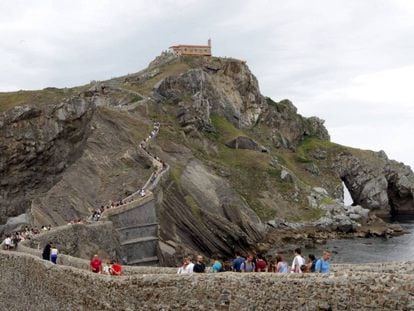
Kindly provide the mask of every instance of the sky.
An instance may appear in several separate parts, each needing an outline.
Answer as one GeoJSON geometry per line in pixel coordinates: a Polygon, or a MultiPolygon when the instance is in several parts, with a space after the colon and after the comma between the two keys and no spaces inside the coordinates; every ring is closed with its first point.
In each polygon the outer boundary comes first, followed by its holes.
{"type": "Polygon", "coordinates": [[[275,0],[271,1],[229,0],[159,0],[145,1],[131,0],[45,1],[0,0],[0,91],[13,91],[23,89],[39,89],[50,86],[67,87],[88,83],[93,80],[103,80],[144,69],[152,59],[173,44],[205,44],[211,37],[214,55],[244,59],[258,79],[262,93],[276,100],[289,98],[304,116],[317,116],[324,119],[333,142],[364,149],[384,150],[389,157],[405,163],[414,168],[414,86],[414,1],[410,0],[275,0]]]}

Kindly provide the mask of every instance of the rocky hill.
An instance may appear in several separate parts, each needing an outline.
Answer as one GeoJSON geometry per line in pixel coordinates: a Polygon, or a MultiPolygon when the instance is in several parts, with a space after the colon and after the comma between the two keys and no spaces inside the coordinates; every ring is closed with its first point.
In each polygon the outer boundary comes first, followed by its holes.
{"type": "Polygon", "coordinates": [[[361,150],[332,143],[322,120],[316,117],[306,118],[297,113],[295,106],[288,100],[276,102],[260,93],[257,80],[244,62],[236,59],[208,57],[180,57],[163,52],[144,71],[71,89],[53,89],[0,93],[0,222],[4,231],[25,223],[61,225],[71,220],[89,215],[92,209],[107,204],[139,189],[152,172],[151,164],[136,152],[137,144],[148,134],[154,121],[161,122],[161,131],[151,151],[170,165],[170,175],[156,190],[157,210],[160,226],[160,237],[165,248],[182,254],[190,250],[207,254],[219,253],[228,256],[235,250],[247,250],[263,239],[267,225],[304,222],[329,229],[352,231],[368,220],[368,211],[384,216],[414,212],[414,174],[408,166],[388,159],[385,153],[361,150]],[[356,206],[343,206],[343,182],[349,190],[356,206]]]}

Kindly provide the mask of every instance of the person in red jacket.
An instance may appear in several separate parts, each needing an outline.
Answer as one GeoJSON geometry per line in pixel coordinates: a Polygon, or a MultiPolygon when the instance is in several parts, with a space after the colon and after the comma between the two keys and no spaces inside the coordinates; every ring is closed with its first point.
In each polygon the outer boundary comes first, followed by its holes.
{"type": "Polygon", "coordinates": [[[118,264],[116,260],[113,260],[112,263],[110,270],[110,274],[113,275],[114,275],[118,276],[122,274],[122,268],[120,264],[118,264]]]}
{"type": "Polygon", "coordinates": [[[267,263],[261,254],[259,254],[257,255],[256,264],[256,272],[266,272],[267,270],[267,263]]]}
{"type": "Polygon", "coordinates": [[[95,273],[101,273],[102,269],[102,261],[96,253],[92,259],[91,259],[90,263],[91,271],[95,273]]]}

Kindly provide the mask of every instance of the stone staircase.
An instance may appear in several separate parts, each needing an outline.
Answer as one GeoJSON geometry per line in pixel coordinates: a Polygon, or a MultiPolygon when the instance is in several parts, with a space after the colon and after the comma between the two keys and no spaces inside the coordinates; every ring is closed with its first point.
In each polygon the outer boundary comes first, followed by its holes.
{"type": "MultiPolygon", "coordinates": [[[[154,196],[152,192],[155,188],[163,175],[169,170],[169,165],[158,160],[146,150],[140,143],[137,152],[147,157],[152,161],[153,166],[157,168],[156,172],[153,172],[142,188],[122,200],[123,204],[119,207],[107,210],[101,215],[101,219],[110,220],[119,234],[121,249],[121,256],[125,264],[149,266],[158,265],[159,261],[158,256],[158,230],[159,226],[157,221],[154,196]],[[145,190],[145,194],[142,194],[142,190],[145,190]]],[[[149,136],[148,144],[155,139],[158,133],[159,129],[151,136],[149,136]]]]}

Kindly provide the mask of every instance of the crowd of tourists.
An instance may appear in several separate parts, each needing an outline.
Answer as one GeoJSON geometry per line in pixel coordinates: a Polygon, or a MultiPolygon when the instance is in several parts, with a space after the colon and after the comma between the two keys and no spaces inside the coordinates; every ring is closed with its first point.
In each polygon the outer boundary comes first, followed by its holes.
{"type": "Polygon", "coordinates": [[[301,254],[301,248],[294,249],[294,257],[290,266],[286,261],[284,261],[283,256],[279,254],[274,258],[270,257],[266,258],[260,254],[256,255],[250,254],[243,256],[237,252],[234,260],[221,260],[218,255],[213,257],[208,267],[204,261],[204,257],[200,255],[197,256],[195,262],[193,262],[191,257],[185,257],[182,266],[178,269],[177,274],[203,273],[208,272],[214,273],[221,272],[239,272],[243,273],[258,272],[289,273],[330,273],[330,265],[331,253],[328,251],[324,251],[321,257],[318,259],[312,254],[307,255],[307,261],[301,254]]]}
{"type": "Polygon", "coordinates": [[[42,232],[51,230],[51,225],[47,225],[49,226],[41,226],[40,228],[36,226],[32,227],[25,226],[22,230],[20,230],[5,234],[5,238],[2,243],[5,250],[16,250],[18,246],[19,242],[30,239],[36,235],[42,232]]]}

